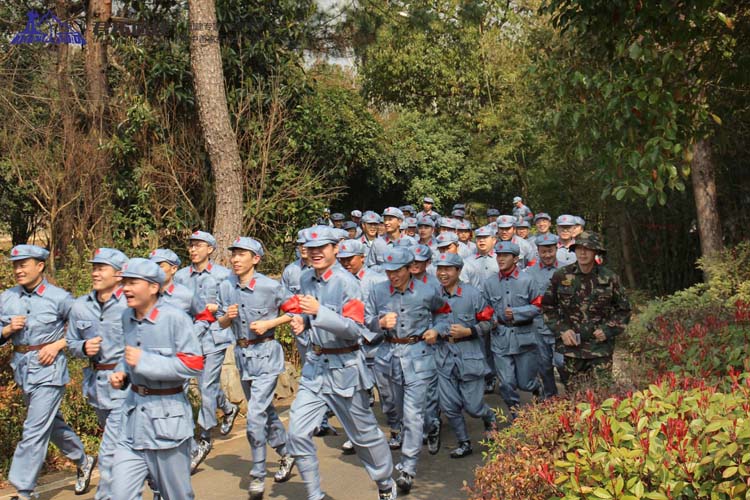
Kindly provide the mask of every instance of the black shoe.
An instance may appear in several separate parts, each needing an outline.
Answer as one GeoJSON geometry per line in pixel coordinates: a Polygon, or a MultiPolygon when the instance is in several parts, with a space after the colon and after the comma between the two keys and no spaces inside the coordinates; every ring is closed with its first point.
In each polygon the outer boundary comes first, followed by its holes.
{"type": "Polygon", "coordinates": [[[197,445],[197,449],[194,453],[191,459],[191,475],[195,474],[197,470],[200,465],[206,458],[210,451],[212,446],[210,441],[204,440],[200,440],[197,445]]]}
{"type": "Polygon", "coordinates": [[[161,496],[158,488],[154,480],[149,476],[146,481],[148,486],[151,490],[153,494],[153,500],[160,500],[161,496]]]}
{"type": "Polygon", "coordinates": [[[430,433],[427,436],[427,441],[428,451],[432,456],[438,453],[440,448],[441,442],[441,435],[440,437],[441,430],[441,426],[439,422],[434,425],[434,426],[430,433]]]}
{"type": "Polygon", "coordinates": [[[85,459],[85,464],[77,469],[77,477],[74,491],[75,495],[81,495],[86,493],[89,489],[92,473],[97,461],[97,457],[87,455],[85,459]]]}
{"type": "Polygon", "coordinates": [[[292,471],[295,464],[295,458],[290,455],[285,455],[281,457],[279,463],[279,467],[278,471],[274,474],[274,481],[278,483],[284,482],[288,481],[291,477],[292,471]]]}
{"type": "Polygon", "coordinates": [[[497,418],[494,412],[491,412],[488,417],[483,419],[485,434],[488,434],[498,429],[497,418]]]}
{"type": "Polygon", "coordinates": [[[402,436],[401,432],[393,432],[392,430],[390,439],[388,441],[388,445],[391,450],[397,450],[401,448],[402,444],[402,436]]]}
{"type": "Polygon", "coordinates": [[[472,454],[473,452],[470,441],[463,441],[465,442],[460,442],[458,447],[450,452],[450,458],[462,458],[472,454]]]}
{"type": "Polygon", "coordinates": [[[356,451],[353,444],[351,440],[347,440],[342,446],[342,451],[344,455],[351,455],[355,454],[356,451]]]}
{"type": "Polygon", "coordinates": [[[232,428],[237,417],[239,413],[239,406],[232,404],[232,411],[229,413],[224,415],[222,419],[220,430],[221,435],[225,436],[231,432],[232,428]]]}
{"type": "Polygon", "coordinates": [[[413,483],[413,476],[403,471],[402,471],[399,476],[396,480],[396,484],[398,488],[402,493],[407,494],[409,493],[412,487],[413,483]]]}
{"type": "Polygon", "coordinates": [[[252,478],[250,484],[248,488],[248,500],[262,500],[264,493],[264,479],[260,478],[252,478]]]}
{"type": "Polygon", "coordinates": [[[495,389],[495,380],[496,379],[492,378],[490,379],[485,381],[485,387],[484,392],[485,394],[489,394],[494,393],[495,389]]]}
{"type": "Polygon", "coordinates": [[[319,437],[330,435],[338,435],[338,432],[326,422],[323,422],[320,426],[316,428],[314,432],[314,436],[319,437]]]}
{"type": "Polygon", "coordinates": [[[387,490],[379,490],[379,493],[378,500],[396,500],[397,497],[396,486],[394,483],[391,488],[387,490]]]}

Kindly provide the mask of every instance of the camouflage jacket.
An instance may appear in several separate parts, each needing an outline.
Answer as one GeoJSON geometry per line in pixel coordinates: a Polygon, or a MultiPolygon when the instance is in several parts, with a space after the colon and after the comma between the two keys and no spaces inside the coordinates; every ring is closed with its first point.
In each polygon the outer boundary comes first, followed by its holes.
{"type": "Polygon", "coordinates": [[[545,322],[557,339],[557,351],[567,356],[579,358],[595,358],[612,356],[614,349],[614,340],[624,329],[630,318],[631,308],[619,278],[615,273],[605,267],[596,265],[589,274],[584,274],[576,262],[556,270],[542,299],[542,305],[545,322]],[[561,333],[570,329],[581,335],[581,344],[577,346],[565,346],[560,339],[561,333]],[[600,327],[608,338],[603,342],[598,342],[594,336],[594,331],[600,327]]]}

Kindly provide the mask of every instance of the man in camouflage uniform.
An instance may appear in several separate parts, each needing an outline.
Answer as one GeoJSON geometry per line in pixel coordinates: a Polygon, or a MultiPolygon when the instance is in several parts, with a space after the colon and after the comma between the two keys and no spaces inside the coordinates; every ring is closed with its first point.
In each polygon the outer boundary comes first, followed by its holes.
{"type": "Polygon", "coordinates": [[[577,262],[562,267],[553,275],[542,301],[545,322],[557,339],[557,351],[565,356],[564,369],[560,372],[569,387],[576,378],[590,374],[594,379],[611,378],[612,362],[616,336],[622,333],[630,317],[631,308],[618,275],[595,262],[596,254],[607,252],[598,233],[586,231],[579,236],[570,248],[576,253],[577,262]]]}

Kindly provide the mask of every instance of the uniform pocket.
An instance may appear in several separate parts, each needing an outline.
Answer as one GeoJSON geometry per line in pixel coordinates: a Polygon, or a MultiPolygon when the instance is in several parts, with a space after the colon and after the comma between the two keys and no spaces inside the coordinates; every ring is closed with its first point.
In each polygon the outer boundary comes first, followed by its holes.
{"type": "Polygon", "coordinates": [[[153,406],[148,409],[151,418],[155,436],[160,439],[174,441],[183,439],[189,434],[190,430],[186,425],[185,412],[185,407],[181,404],[163,404],[165,405],[153,406]]]}
{"type": "Polygon", "coordinates": [[[33,353],[26,355],[29,357],[27,363],[27,371],[26,382],[30,385],[39,385],[46,384],[53,385],[57,378],[58,363],[56,359],[51,365],[42,365],[38,357],[37,353],[33,353]]]}
{"type": "Polygon", "coordinates": [[[345,366],[347,367],[331,369],[330,372],[331,382],[334,390],[337,394],[349,397],[353,394],[354,388],[358,386],[359,379],[358,366],[345,366]]]}
{"type": "Polygon", "coordinates": [[[434,376],[436,369],[434,355],[432,353],[421,356],[412,359],[412,365],[417,378],[424,379],[434,376]]]}

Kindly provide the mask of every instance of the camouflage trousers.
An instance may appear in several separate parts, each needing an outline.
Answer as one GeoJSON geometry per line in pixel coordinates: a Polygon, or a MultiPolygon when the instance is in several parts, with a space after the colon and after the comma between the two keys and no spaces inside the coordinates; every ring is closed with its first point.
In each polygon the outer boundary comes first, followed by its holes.
{"type": "Polygon", "coordinates": [[[561,379],[565,385],[567,391],[583,390],[597,386],[608,386],[613,383],[612,356],[592,358],[578,358],[565,356],[563,368],[560,371],[561,379]]]}

